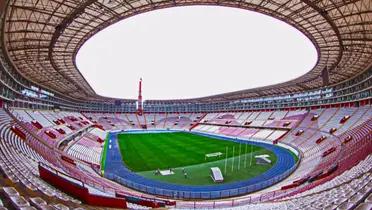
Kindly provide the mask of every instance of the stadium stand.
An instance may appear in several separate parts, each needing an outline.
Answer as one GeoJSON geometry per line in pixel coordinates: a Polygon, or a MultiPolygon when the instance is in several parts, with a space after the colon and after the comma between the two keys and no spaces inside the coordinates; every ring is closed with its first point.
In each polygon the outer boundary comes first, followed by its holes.
{"type": "MultiPolygon", "coordinates": [[[[192,131],[207,133],[214,135],[236,137],[240,139],[258,139],[272,142],[279,139],[278,143],[285,143],[298,149],[302,153],[301,162],[296,170],[284,180],[255,194],[251,197],[242,197],[249,207],[254,202],[255,196],[260,196],[260,201],[278,199],[284,206],[294,208],[299,206],[318,207],[311,203],[319,198],[312,196],[323,192],[328,196],[328,191],[336,189],[347,189],[349,185],[344,184],[368,175],[371,170],[366,166],[372,159],[367,155],[371,153],[371,106],[367,105],[362,107],[338,108],[304,111],[294,111],[303,115],[294,124],[298,125],[291,130],[285,131],[284,137],[279,138],[284,131],[268,129],[264,126],[252,128],[248,127],[242,121],[233,127],[229,124],[224,124],[220,122],[223,118],[235,121],[243,115],[265,116],[258,119],[270,121],[270,126],[274,128],[271,116],[277,116],[273,119],[284,119],[286,114],[291,113],[281,111],[244,113],[240,112],[227,114],[207,114],[192,131]],[[331,148],[336,148],[328,156],[323,155],[331,148]],[[337,128],[337,132],[329,133],[330,128],[337,128]],[[304,131],[300,136],[295,135],[299,129],[304,131]],[[344,116],[349,116],[347,121],[341,122],[344,116]],[[320,143],[316,143],[322,136],[326,137],[320,143]],[[255,130],[253,134],[247,135],[251,130],[255,130]],[[203,124],[207,119],[210,124],[203,124]],[[219,123],[214,125],[210,122],[219,123]],[[279,137],[274,139],[273,135],[279,137]],[[358,162],[366,157],[362,162],[358,162]]],[[[28,121],[22,121],[19,113],[27,113],[23,110],[11,109],[11,112],[1,111],[3,129],[1,129],[2,139],[9,139],[2,143],[2,152],[8,156],[1,156],[7,165],[2,167],[7,177],[14,183],[21,182],[25,188],[35,191],[41,188],[46,195],[53,195],[64,201],[78,201],[52,188],[46,188],[47,184],[40,184],[43,188],[35,183],[45,183],[39,177],[38,162],[57,169],[64,173],[71,173],[72,177],[87,178],[87,174],[91,175],[95,174],[96,179],[102,179],[93,183],[91,190],[102,192],[95,187],[107,184],[97,173],[100,166],[100,156],[102,152],[102,145],[107,132],[97,127],[90,127],[70,142],[64,149],[66,156],[70,158],[74,166],[73,169],[64,162],[53,159],[53,161],[44,159],[42,154],[30,148],[27,143],[30,138],[27,133],[32,132],[39,139],[50,145],[43,135],[35,128],[27,125],[28,121]],[[15,126],[27,136],[26,143],[14,130],[12,126],[15,126]],[[9,170],[13,166],[18,166],[23,171],[29,171],[29,174],[19,173],[9,170]],[[22,158],[22,162],[8,159],[10,157],[22,158]],[[30,182],[29,176],[33,176],[35,181],[30,182]],[[8,115],[15,112],[13,119],[8,115]],[[25,127],[18,125],[15,119],[25,127]]],[[[164,122],[162,129],[181,129],[190,128],[189,122],[197,119],[198,114],[184,114],[175,118],[180,120],[187,117],[187,123],[174,123],[175,115],[165,116],[164,122]]],[[[360,205],[365,206],[361,201],[367,196],[367,187],[357,195],[364,193],[361,197],[351,196],[346,204],[342,202],[333,205],[360,205]]],[[[18,197],[9,202],[16,206],[28,205],[33,202],[30,198],[18,197]]],[[[114,191],[118,190],[130,193],[135,192],[121,186],[112,187],[114,191]]],[[[175,204],[180,208],[190,207],[188,202],[179,202],[175,204]]],[[[59,114],[48,112],[48,119],[58,119],[59,114]]],[[[93,113],[83,113],[89,119],[93,119],[93,113]]],[[[136,204],[131,204],[133,208],[149,208],[136,204]]],[[[66,113],[65,116],[81,116],[77,113],[66,113]]],[[[95,114],[95,119],[104,118],[103,114],[95,114]]],[[[30,114],[30,120],[41,119],[30,114]]],[[[156,114],[150,114],[148,119],[155,118],[156,114]]],[[[261,208],[260,204],[254,204],[255,208],[261,208]]],[[[93,120],[87,124],[95,125],[93,120]]],[[[283,128],[281,124],[276,124],[279,128],[283,128]]],[[[217,201],[212,205],[221,205],[217,201]]],[[[131,115],[131,119],[135,119],[135,115],[131,115]]],[[[323,205],[330,200],[324,200],[323,205]]],[[[191,204],[197,206],[197,201],[191,204]]],[[[55,126],[51,122],[48,126],[55,126]]],[[[251,120],[257,120],[257,116],[251,120]]],[[[365,183],[369,184],[369,178],[365,183]]],[[[72,133],[78,132],[75,129],[72,133]]],[[[236,205],[240,205],[239,201],[236,205]]]]}
{"type": "Polygon", "coordinates": [[[206,0],[184,1],[122,1],[6,0],[0,3],[0,209],[106,209],[110,207],[136,209],[163,208],[188,209],[208,209],[213,208],[236,209],[372,209],[372,140],[372,70],[371,17],[372,5],[370,0],[340,1],[329,0],[317,1],[300,0],[296,1],[210,1],[206,0]],[[127,17],[156,9],[187,5],[214,5],[241,8],[263,13],[286,22],[299,30],[313,42],[318,54],[318,61],[312,70],[300,77],[284,83],[263,87],[191,99],[167,100],[147,100],[140,104],[143,110],[137,111],[138,100],[110,98],[97,95],[76,67],[75,62],[77,51],[83,43],[102,29],[127,17]],[[197,199],[184,200],[172,194],[161,196],[128,185],[133,178],[148,187],[162,188],[159,183],[149,182],[127,171],[121,181],[123,185],[105,178],[101,163],[105,141],[112,131],[124,131],[138,130],[154,131],[179,130],[213,136],[223,139],[275,145],[286,148],[294,148],[299,154],[299,164],[278,182],[266,181],[264,176],[278,179],[278,172],[289,167],[282,158],[282,166],[255,180],[262,181],[265,187],[249,194],[213,200],[197,199]]]}

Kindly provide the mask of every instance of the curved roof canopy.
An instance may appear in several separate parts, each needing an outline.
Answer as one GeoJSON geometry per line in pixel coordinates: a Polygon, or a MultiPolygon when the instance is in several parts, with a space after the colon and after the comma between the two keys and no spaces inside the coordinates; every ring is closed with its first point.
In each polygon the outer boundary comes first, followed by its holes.
{"type": "Polygon", "coordinates": [[[372,62],[372,1],[366,0],[253,0],[246,1],[236,0],[221,1],[217,0],[173,0],[169,1],[137,0],[9,0],[6,9],[3,34],[5,46],[9,57],[15,67],[23,76],[40,85],[63,94],[82,99],[93,98],[100,98],[76,68],[75,61],[76,53],[85,41],[104,28],[125,18],[144,12],[162,8],[189,5],[216,5],[240,8],[260,12],[281,20],[295,27],[307,36],[317,48],[319,57],[316,66],[308,73],[294,80],[282,84],[206,97],[198,100],[222,100],[262,96],[301,91],[314,88],[323,87],[321,73],[323,69],[328,68],[330,73],[330,83],[337,83],[364,71],[372,62]]]}

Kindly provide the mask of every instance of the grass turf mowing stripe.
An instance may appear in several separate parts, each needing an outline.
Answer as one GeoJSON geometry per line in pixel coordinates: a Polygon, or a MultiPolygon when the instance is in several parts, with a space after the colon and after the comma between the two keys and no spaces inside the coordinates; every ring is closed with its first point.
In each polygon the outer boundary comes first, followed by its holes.
{"type": "MultiPolygon", "coordinates": [[[[225,159],[225,152],[227,146],[229,148],[228,157],[232,157],[232,148],[235,147],[235,152],[234,156],[238,156],[245,153],[244,146],[239,154],[239,144],[231,141],[220,140],[204,136],[201,136],[189,133],[176,132],[174,133],[148,133],[134,134],[127,133],[118,135],[119,145],[123,159],[127,167],[133,171],[138,172],[149,171],[159,169],[175,168],[199,164],[218,160],[225,159]],[[215,152],[221,152],[224,154],[219,158],[210,158],[205,161],[205,154],[213,153],[215,152]]],[[[262,147],[252,146],[252,152],[262,150],[262,147]]],[[[247,152],[248,154],[250,151],[250,147],[247,152]]]]}

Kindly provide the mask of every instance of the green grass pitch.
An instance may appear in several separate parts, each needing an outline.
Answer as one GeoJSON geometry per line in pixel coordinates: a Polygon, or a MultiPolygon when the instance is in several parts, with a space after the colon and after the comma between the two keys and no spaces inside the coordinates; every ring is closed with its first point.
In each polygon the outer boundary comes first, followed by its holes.
{"type": "Polygon", "coordinates": [[[210,167],[219,167],[224,175],[225,183],[248,179],[259,175],[269,169],[276,161],[276,156],[271,152],[261,147],[242,144],[184,132],[175,132],[173,133],[147,133],[135,134],[125,133],[117,135],[121,154],[124,162],[129,169],[145,177],[171,183],[191,185],[209,185],[214,183],[210,177],[210,167]],[[268,165],[256,165],[254,160],[251,160],[251,156],[259,155],[260,154],[269,154],[272,163],[268,165]],[[155,170],[169,169],[173,168],[176,174],[167,176],[155,175],[155,170]],[[214,157],[205,159],[205,155],[211,153],[220,152],[224,154],[219,157],[214,157]],[[188,175],[186,179],[182,171],[184,167],[188,175]],[[227,159],[227,166],[225,172],[225,165],[227,159]],[[226,148],[228,148],[227,157],[226,156],[226,148]]]}
{"type": "Polygon", "coordinates": [[[100,165],[101,163],[101,173],[104,174],[106,159],[107,150],[108,148],[109,134],[107,134],[104,142],[103,150],[101,156],[100,165]]]}

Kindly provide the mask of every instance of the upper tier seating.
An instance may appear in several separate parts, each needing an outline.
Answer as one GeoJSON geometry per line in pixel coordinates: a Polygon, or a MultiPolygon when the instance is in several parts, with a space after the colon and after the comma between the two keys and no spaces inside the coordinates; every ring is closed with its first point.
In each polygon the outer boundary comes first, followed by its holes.
{"type": "Polygon", "coordinates": [[[116,114],[104,113],[84,113],[87,118],[93,122],[102,125],[104,129],[109,130],[115,130],[138,129],[143,129],[144,127],[147,129],[174,129],[183,130],[188,129],[191,125],[196,123],[202,118],[203,114],[188,113],[184,114],[145,114],[141,115],[135,114],[122,114],[114,113],[116,114]]]}

